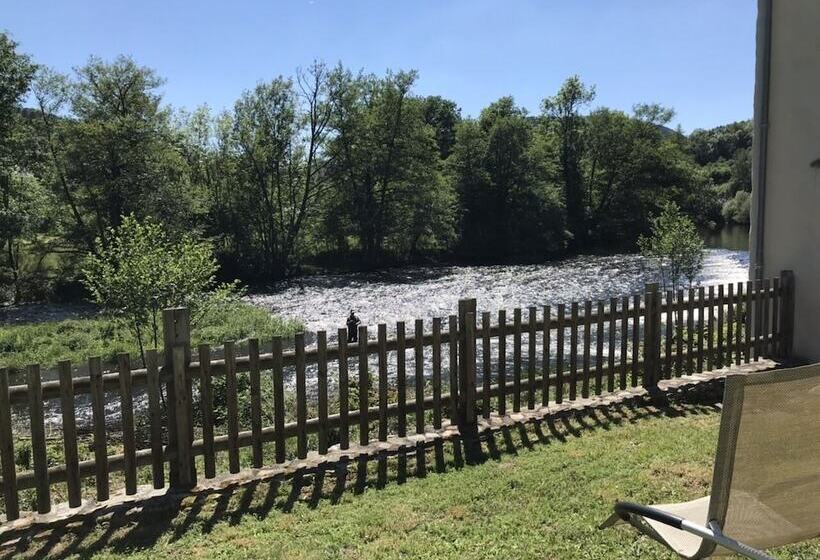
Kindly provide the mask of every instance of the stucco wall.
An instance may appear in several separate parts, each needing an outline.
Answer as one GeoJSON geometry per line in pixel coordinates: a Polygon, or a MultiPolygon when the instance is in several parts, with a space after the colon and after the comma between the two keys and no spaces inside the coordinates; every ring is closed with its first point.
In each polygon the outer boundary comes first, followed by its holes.
{"type": "MultiPolygon", "coordinates": [[[[770,87],[769,91],[768,152],[766,159],[766,187],[764,209],[763,272],[767,278],[775,276],[783,269],[792,269],[795,274],[796,291],[794,352],[798,356],[820,361],[820,170],[809,165],[820,157],[820,0],[772,0],[770,87]]],[[[761,114],[761,34],[758,27],[758,68],[755,117],[759,121],[761,114]]],[[[753,206],[752,237],[752,271],[755,264],[754,230],[758,226],[753,206]]],[[[756,169],[753,178],[754,189],[759,189],[760,178],[756,169]]],[[[760,152],[760,143],[756,137],[756,151],[760,152]]]]}

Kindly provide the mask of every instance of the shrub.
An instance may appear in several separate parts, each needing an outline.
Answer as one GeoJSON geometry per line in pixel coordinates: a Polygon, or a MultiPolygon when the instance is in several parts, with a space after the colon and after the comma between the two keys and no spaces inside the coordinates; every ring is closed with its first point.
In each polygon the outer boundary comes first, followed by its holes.
{"type": "Polygon", "coordinates": [[[144,363],[144,350],[147,344],[156,347],[159,343],[162,310],[169,307],[186,306],[191,310],[193,324],[210,310],[236,300],[239,291],[237,283],[219,284],[214,280],[218,267],[211,245],[190,235],[180,235],[177,239],[172,238],[161,224],[151,219],[140,222],[133,215],[124,217],[120,226],[110,229],[107,243],[97,240],[97,252],[88,256],[83,272],[83,282],[95,301],[106,311],[124,321],[135,335],[144,363]]]}
{"type": "Polygon", "coordinates": [[[704,244],[693,221],[681,212],[675,203],[667,203],[660,214],[652,219],[651,233],[649,237],[640,236],[639,246],[643,255],[657,264],[665,289],[669,284],[673,290],[677,289],[683,279],[687,280],[690,286],[694,283],[703,267],[704,253],[704,244]]]}

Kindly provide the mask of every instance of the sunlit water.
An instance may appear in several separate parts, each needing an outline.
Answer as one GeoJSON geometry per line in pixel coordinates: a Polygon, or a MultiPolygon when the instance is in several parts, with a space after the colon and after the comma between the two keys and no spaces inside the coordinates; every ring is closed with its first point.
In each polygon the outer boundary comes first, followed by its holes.
{"type": "MultiPolygon", "coordinates": [[[[657,281],[655,269],[639,255],[618,254],[606,256],[582,256],[547,264],[437,267],[410,267],[393,269],[382,272],[341,275],[320,275],[280,284],[270,293],[249,295],[250,302],[277,314],[302,321],[310,333],[326,329],[329,340],[335,340],[337,328],[344,326],[349,311],[353,308],[364,325],[387,324],[389,332],[394,333],[396,321],[406,321],[409,330],[414,319],[423,318],[428,326],[433,317],[446,317],[456,312],[458,299],[476,297],[478,312],[521,307],[551,305],[576,301],[605,299],[644,291],[645,283],[657,281]]],[[[699,283],[705,285],[748,280],[748,252],[723,249],[709,249],[699,283]]]]}
{"type": "MultiPolygon", "coordinates": [[[[313,276],[274,285],[270,292],[248,295],[248,301],[275,314],[299,320],[305,325],[309,344],[315,344],[315,332],[326,330],[329,344],[335,344],[337,329],[344,326],[349,310],[354,309],[364,325],[369,325],[369,336],[376,337],[376,324],[386,323],[389,336],[394,336],[397,321],[405,321],[408,336],[412,335],[414,319],[423,319],[428,333],[434,316],[444,318],[443,326],[446,330],[446,317],[456,313],[458,299],[476,297],[478,311],[491,311],[494,322],[498,309],[508,309],[508,324],[512,324],[512,308],[523,307],[525,323],[527,307],[569,303],[573,301],[596,300],[642,292],[646,283],[658,281],[654,268],[638,254],[617,254],[605,256],[583,256],[544,264],[522,265],[421,267],[394,268],[381,272],[313,276]]],[[[699,284],[704,285],[743,281],[748,279],[748,251],[714,248],[708,250],[699,284]]],[[[77,395],[77,421],[79,429],[89,429],[91,421],[87,395],[77,395]]],[[[117,395],[109,393],[106,405],[107,422],[114,428],[119,422],[119,400],[117,395]]],[[[59,428],[61,421],[58,401],[52,400],[46,406],[46,419],[49,429],[59,428]]],[[[406,354],[408,385],[415,385],[413,352],[411,348],[406,354]]],[[[316,364],[307,366],[308,393],[315,394],[316,364]]],[[[328,369],[331,393],[337,389],[338,365],[331,362],[328,369]]],[[[135,394],[134,405],[139,414],[148,406],[144,394],[135,394]]],[[[445,388],[449,364],[448,353],[445,348],[442,352],[442,366],[445,388]]],[[[425,349],[425,378],[431,375],[431,347],[425,349]]],[[[390,378],[395,376],[396,352],[388,355],[390,378]]],[[[286,371],[285,380],[290,391],[294,389],[294,373],[286,371]]],[[[492,352],[494,367],[497,360],[497,341],[493,340],[492,352]]],[[[526,369],[527,339],[524,335],[522,349],[526,369]]],[[[350,359],[351,378],[355,378],[356,360],[350,359]]],[[[377,356],[371,356],[371,371],[375,371],[377,356]]],[[[476,356],[481,356],[481,345],[479,340],[476,356]]],[[[507,354],[511,356],[512,344],[507,344],[507,354]]],[[[540,333],[536,344],[541,348],[540,333]]]]}

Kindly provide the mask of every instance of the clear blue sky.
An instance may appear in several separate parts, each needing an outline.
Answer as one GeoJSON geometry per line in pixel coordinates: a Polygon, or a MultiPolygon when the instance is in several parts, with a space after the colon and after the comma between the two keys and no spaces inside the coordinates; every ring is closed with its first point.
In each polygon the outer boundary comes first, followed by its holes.
{"type": "Polygon", "coordinates": [[[65,72],[85,62],[92,53],[107,59],[123,53],[157,70],[167,81],[163,90],[167,103],[191,108],[206,102],[216,109],[229,108],[244,89],[318,59],[379,73],[387,69],[418,69],[420,76],[416,93],[441,95],[457,101],[465,115],[477,115],[481,108],[501,96],[510,94],[531,111],[538,111],[540,99],[555,92],[565,78],[574,73],[597,86],[598,98],[594,104],[629,110],[635,102],[657,102],[676,108],[676,121],[687,131],[751,117],[753,100],[756,0],[381,0],[196,1],[116,0],[0,0],[0,29],[6,29],[36,61],[65,72]]]}

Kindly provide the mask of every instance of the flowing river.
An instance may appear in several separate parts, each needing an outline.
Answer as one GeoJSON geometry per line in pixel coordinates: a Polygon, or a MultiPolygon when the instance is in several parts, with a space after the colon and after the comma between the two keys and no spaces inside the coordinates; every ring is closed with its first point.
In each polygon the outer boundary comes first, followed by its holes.
{"type": "MultiPolygon", "coordinates": [[[[308,343],[315,344],[315,332],[327,330],[329,344],[335,344],[337,328],[344,327],[349,310],[354,309],[364,325],[368,325],[370,336],[375,337],[377,323],[386,323],[389,335],[394,335],[397,321],[406,321],[408,335],[412,334],[414,319],[423,319],[428,333],[432,319],[456,313],[458,299],[476,298],[479,312],[507,309],[510,322],[512,308],[601,299],[642,292],[646,283],[658,280],[654,268],[639,255],[632,254],[580,256],[542,264],[478,266],[404,267],[369,273],[315,275],[274,285],[269,292],[250,294],[248,301],[273,313],[302,321],[306,327],[308,343]]],[[[705,285],[748,280],[748,251],[741,249],[735,233],[728,244],[725,236],[706,240],[714,245],[707,250],[704,267],[698,282],[705,285]],[[733,248],[720,246],[732,244],[733,248]]],[[[80,429],[90,429],[91,417],[86,395],[77,395],[77,422],[80,429]]],[[[48,402],[45,413],[48,429],[59,429],[61,420],[58,400],[48,402]]],[[[112,428],[119,424],[119,400],[117,395],[109,393],[106,405],[107,418],[112,428]]],[[[315,391],[316,364],[307,370],[309,394],[315,391]]],[[[138,414],[147,407],[145,394],[135,394],[134,404],[138,414]]],[[[407,353],[408,382],[412,385],[413,359],[412,350],[407,353]]],[[[329,364],[330,390],[335,390],[336,364],[329,364]]],[[[287,385],[293,390],[293,371],[286,373],[287,385]]],[[[425,365],[429,366],[431,348],[425,349],[425,365]]],[[[443,367],[447,372],[447,351],[442,353],[443,367]]],[[[52,372],[45,372],[44,379],[52,378],[52,372]]],[[[395,363],[395,353],[390,353],[390,362],[395,363]]],[[[352,359],[350,372],[355,372],[355,363],[352,359]]]]}

